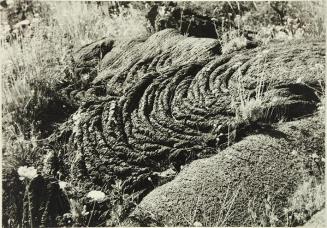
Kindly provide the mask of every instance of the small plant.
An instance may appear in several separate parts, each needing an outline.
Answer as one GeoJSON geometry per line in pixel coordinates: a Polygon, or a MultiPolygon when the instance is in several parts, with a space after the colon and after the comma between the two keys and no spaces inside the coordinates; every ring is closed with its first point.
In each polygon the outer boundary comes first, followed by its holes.
{"type": "MultiPolygon", "coordinates": [[[[237,36],[235,37],[230,39],[226,38],[224,38],[228,41],[223,41],[222,49],[222,53],[227,54],[243,49],[247,46],[247,39],[245,37],[241,36],[237,36]]],[[[228,34],[230,33],[226,33],[226,35],[228,34]]]]}
{"type": "Polygon", "coordinates": [[[284,211],[287,216],[287,226],[293,226],[302,225],[308,221],[314,214],[324,208],[325,204],[325,186],[324,182],[320,182],[317,178],[312,177],[304,182],[298,188],[294,195],[290,198],[289,203],[290,206],[284,211]]]}
{"type": "Polygon", "coordinates": [[[239,75],[237,83],[238,104],[235,100],[232,103],[234,107],[236,110],[236,118],[240,120],[243,120],[249,122],[256,121],[260,116],[264,116],[264,113],[262,113],[263,109],[262,110],[264,100],[263,89],[263,82],[264,78],[262,77],[258,79],[257,85],[255,89],[255,95],[256,96],[252,97],[249,91],[245,89],[244,82],[243,84],[241,71],[239,69],[239,75]]]}
{"type": "MultiPolygon", "coordinates": [[[[232,107],[234,108],[236,115],[236,121],[242,122],[253,123],[257,121],[269,118],[269,113],[270,111],[266,104],[270,101],[265,98],[265,92],[271,85],[269,80],[265,71],[265,66],[267,55],[269,52],[269,50],[264,50],[261,55],[259,53],[258,58],[263,58],[262,65],[263,63],[263,68],[258,71],[254,89],[248,89],[245,84],[243,80],[243,76],[240,67],[241,63],[238,63],[233,67],[238,68],[237,81],[237,97],[232,97],[232,107]]],[[[284,102],[282,98],[277,98],[272,101],[275,103],[282,103],[284,102]]],[[[280,114],[279,118],[281,119],[284,117],[280,114]]]]}
{"type": "Polygon", "coordinates": [[[202,206],[204,202],[200,194],[193,203],[191,212],[189,210],[189,216],[185,216],[182,212],[174,214],[170,214],[163,218],[159,218],[159,216],[155,215],[150,212],[146,210],[143,211],[145,215],[144,218],[146,218],[155,224],[163,225],[159,221],[163,222],[165,226],[180,226],[186,224],[191,227],[203,227],[201,226],[209,227],[213,226],[214,227],[226,226],[228,221],[233,215],[233,208],[240,193],[242,188],[239,186],[233,190],[229,187],[227,188],[225,193],[220,200],[219,198],[213,207],[210,211],[204,210],[202,206]],[[184,221],[182,222],[176,223],[176,221],[184,221]]]}
{"type": "Polygon", "coordinates": [[[255,199],[249,200],[248,205],[248,211],[249,217],[251,221],[252,226],[264,226],[262,227],[272,226],[274,227],[280,225],[280,220],[277,216],[275,210],[275,208],[273,202],[273,198],[269,193],[264,199],[262,204],[263,208],[261,205],[259,211],[257,211],[255,205],[255,199]]]}
{"type": "Polygon", "coordinates": [[[123,183],[121,180],[117,180],[114,185],[111,186],[112,188],[110,199],[111,199],[111,205],[110,218],[106,221],[106,225],[109,226],[121,226],[123,221],[124,221],[130,212],[130,210],[136,206],[136,200],[133,195],[124,194],[123,183]]]}

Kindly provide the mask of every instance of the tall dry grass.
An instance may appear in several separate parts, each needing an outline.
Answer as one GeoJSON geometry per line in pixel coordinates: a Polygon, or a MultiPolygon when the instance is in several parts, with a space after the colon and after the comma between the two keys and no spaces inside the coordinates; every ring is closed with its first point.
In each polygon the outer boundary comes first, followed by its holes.
{"type": "MultiPolygon", "coordinates": [[[[35,120],[40,110],[46,106],[51,98],[48,94],[56,94],[55,85],[62,81],[64,76],[63,70],[70,64],[65,61],[65,57],[70,50],[104,37],[111,37],[117,40],[130,39],[147,33],[146,20],[143,13],[131,5],[129,7],[108,2],[97,4],[93,2],[50,2],[41,4],[43,18],[38,14],[31,19],[31,24],[27,29],[19,28],[15,33],[16,39],[11,40],[10,43],[2,42],[0,48],[2,84],[2,92],[3,122],[4,126],[3,137],[6,150],[5,156],[21,154],[15,142],[24,142],[24,151],[28,151],[25,144],[32,144],[27,148],[33,148],[37,146],[37,140],[32,143],[31,139],[37,139],[41,137],[35,120]]],[[[14,166],[20,165],[15,162],[14,166]]]]}
{"type": "Polygon", "coordinates": [[[20,28],[13,34],[17,37],[7,42],[1,39],[0,54],[2,113],[2,130],[3,177],[4,201],[4,207],[6,211],[3,216],[11,219],[13,225],[18,227],[21,221],[19,209],[24,192],[17,187],[21,183],[17,176],[17,168],[21,166],[33,166],[38,168],[38,164],[42,161],[43,152],[37,148],[44,143],[44,136],[40,130],[41,124],[38,119],[43,112],[47,112],[46,107],[58,93],[55,86],[64,79],[64,69],[70,65],[64,60],[68,52],[85,44],[104,37],[111,37],[116,40],[133,38],[146,33],[145,18],[141,11],[132,7],[117,6],[114,11],[109,11],[110,3],[99,4],[87,2],[49,2],[41,4],[42,13],[34,14],[34,18],[29,18],[31,24],[27,29],[20,28]],[[5,189],[13,189],[9,191],[5,189]]]}

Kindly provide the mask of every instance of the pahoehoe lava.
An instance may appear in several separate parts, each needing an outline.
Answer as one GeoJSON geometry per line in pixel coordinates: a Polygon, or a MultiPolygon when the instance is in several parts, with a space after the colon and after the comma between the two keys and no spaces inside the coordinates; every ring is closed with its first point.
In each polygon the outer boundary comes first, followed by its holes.
{"type": "Polygon", "coordinates": [[[244,124],[238,122],[233,104],[239,102],[239,86],[241,81],[245,94],[255,95],[255,89],[258,82],[263,78],[265,96],[261,107],[265,116],[256,116],[256,121],[276,121],[281,113],[286,120],[314,112],[318,99],[313,90],[324,76],[309,68],[317,64],[324,64],[325,52],[324,44],[316,41],[275,43],[263,47],[226,54],[220,54],[220,44],[216,39],[187,37],[170,28],[145,38],[121,42],[104,39],[83,47],[72,55],[75,65],[74,77],[78,78],[78,82],[66,84],[62,88],[67,99],[75,103],[78,108],[76,112],[51,135],[50,142],[64,144],[69,148],[64,160],[68,169],[62,172],[76,174],[77,178],[99,188],[104,185],[110,186],[117,179],[121,179],[126,193],[138,192],[141,198],[155,187],[159,181],[155,172],[165,171],[171,163],[177,169],[197,158],[213,155],[241,137],[244,124]],[[273,97],[281,98],[284,102],[278,103],[273,97]],[[296,82],[302,76],[301,84],[296,82]]]}

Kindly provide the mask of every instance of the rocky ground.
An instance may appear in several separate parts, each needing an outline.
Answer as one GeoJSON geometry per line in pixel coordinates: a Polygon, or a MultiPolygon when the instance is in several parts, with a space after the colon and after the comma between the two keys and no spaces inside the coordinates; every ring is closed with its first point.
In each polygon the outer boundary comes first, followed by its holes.
{"type": "MultiPolygon", "coordinates": [[[[164,224],[174,221],[174,225],[191,225],[182,218],[190,216],[195,207],[213,216],[221,213],[225,225],[235,226],[244,225],[260,225],[259,219],[249,220],[248,203],[254,199],[255,214],[265,210],[264,202],[271,196],[279,226],[286,220],[281,210],[287,206],[288,200],[305,179],[320,176],[324,170],[322,162],[312,162],[312,153],[324,158],[323,139],[324,135],[322,122],[316,113],[319,102],[320,84],[323,80],[323,71],[317,70],[317,66],[324,66],[325,56],[324,42],[313,41],[303,42],[279,42],[260,47],[222,55],[220,45],[215,39],[186,37],[169,28],[147,38],[124,42],[104,39],[85,46],[70,55],[72,66],[66,73],[67,80],[59,85],[64,102],[75,105],[70,110],[71,117],[60,125],[49,137],[49,142],[59,151],[57,171],[63,173],[73,184],[84,183],[86,189],[101,189],[110,192],[110,185],[121,179],[125,194],[133,194],[139,204],[127,221],[135,225],[164,224]],[[233,198],[234,194],[238,194],[228,208],[220,208],[224,197],[233,198]],[[170,170],[176,177],[165,185],[157,187],[170,180],[161,174],[170,170]]],[[[204,214],[196,212],[194,219],[205,225],[204,214]]]]}
{"type": "MultiPolygon", "coordinates": [[[[32,80],[32,95],[24,107],[13,109],[11,119],[6,116],[5,125],[14,122],[26,126],[24,138],[33,137],[33,129],[26,122],[30,117],[39,132],[30,147],[35,156],[31,161],[21,161],[14,156],[15,164],[28,164],[34,167],[6,168],[3,188],[5,206],[8,210],[3,220],[8,228],[22,222],[25,227],[82,226],[296,226],[307,224],[322,226],[325,202],[324,105],[326,48],[323,39],[295,39],[265,42],[255,39],[251,31],[233,25],[239,37],[230,41],[231,48],[220,39],[216,25],[224,26],[224,22],[191,10],[182,11],[176,4],[167,3],[167,7],[156,5],[147,6],[149,11],[145,16],[151,26],[149,33],[129,39],[116,39],[111,35],[80,47],[67,45],[67,52],[52,65],[59,69],[48,77],[57,77],[48,84],[32,80]],[[179,19],[182,12],[185,20],[179,19]],[[16,114],[22,112],[22,117],[16,114]]],[[[26,148],[7,147],[20,151],[24,152],[26,148]]],[[[15,42],[15,37],[8,37],[10,42],[15,42]]],[[[18,137],[7,139],[15,143],[18,137]]],[[[45,41],[51,37],[43,34],[45,41]]]]}

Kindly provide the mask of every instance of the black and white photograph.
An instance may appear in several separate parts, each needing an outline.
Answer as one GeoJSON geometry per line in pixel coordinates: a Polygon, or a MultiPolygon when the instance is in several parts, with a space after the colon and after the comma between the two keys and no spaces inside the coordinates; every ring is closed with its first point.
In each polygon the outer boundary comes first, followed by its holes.
{"type": "Polygon", "coordinates": [[[75,1],[0,0],[1,143],[2,228],[74,227],[327,227],[325,180],[326,36],[326,0],[275,1],[75,1]]]}

